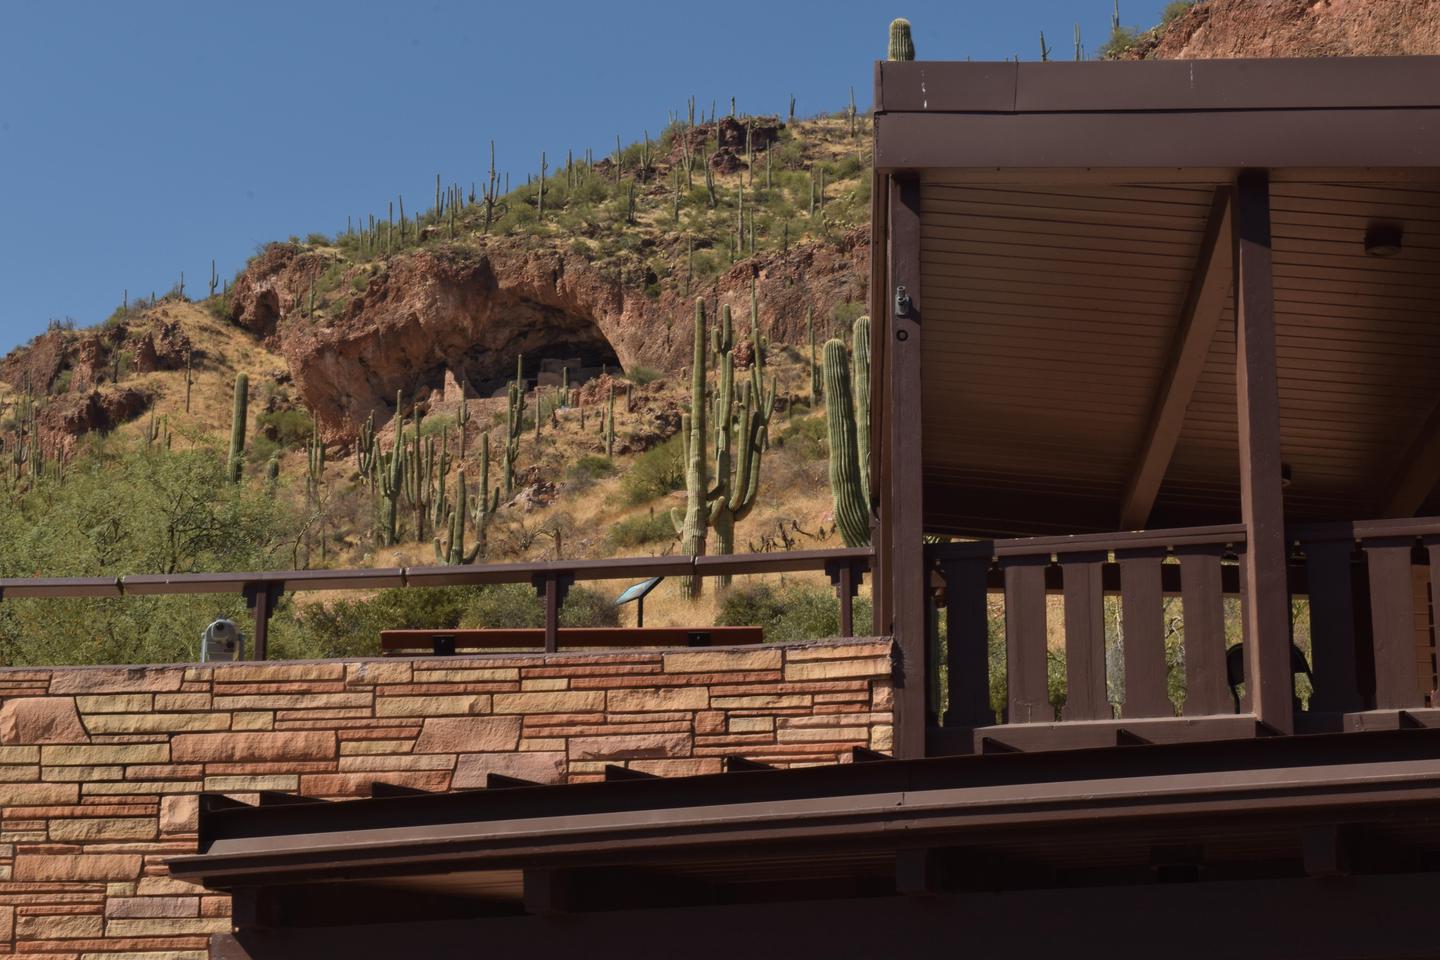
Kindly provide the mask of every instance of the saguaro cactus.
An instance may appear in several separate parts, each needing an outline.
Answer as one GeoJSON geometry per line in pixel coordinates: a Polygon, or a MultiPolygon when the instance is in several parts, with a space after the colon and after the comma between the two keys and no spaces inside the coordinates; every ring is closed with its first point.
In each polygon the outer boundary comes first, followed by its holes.
{"type": "Polygon", "coordinates": [[[508,395],[507,422],[507,439],[504,455],[504,488],[507,497],[513,492],[514,482],[514,470],[519,454],[520,437],[523,424],[525,397],[522,357],[517,357],[516,379],[509,384],[508,395]]]}
{"type": "MultiPolygon", "coordinates": [[[[692,364],[692,394],[690,411],[682,417],[681,432],[683,439],[687,500],[683,523],[672,510],[672,519],[682,539],[681,548],[686,555],[700,556],[705,554],[709,512],[706,459],[706,403],[705,399],[706,341],[706,319],[703,299],[697,298],[695,306],[693,359],[692,364]]],[[[700,594],[702,582],[697,576],[681,577],[681,590],[693,599],[700,594]]]]}
{"type": "MultiPolygon", "coordinates": [[[[757,308],[752,300],[751,342],[755,359],[750,368],[749,382],[736,387],[734,381],[733,334],[729,306],[723,308],[715,339],[718,384],[716,390],[714,414],[715,482],[709,510],[710,524],[715,531],[717,554],[733,553],[735,524],[750,513],[758,493],[761,461],[766,445],[765,438],[774,404],[776,387],[773,379],[767,391],[764,378],[757,308]]],[[[719,577],[716,585],[728,587],[729,577],[719,577]]]]}
{"type": "Polygon", "coordinates": [[[829,448],[829,473],[837,524],[846,545],[854,548],[870,544],[868,473],[868,420],[869,398],[868,375],[868,317],[856,322],[855,343],[864,345],[863,359],[856,357],[865,367],[864,374],[852,369],[849,352],[841,339],[832,339],[824,345],[824,371],[829,448]],[[859,437],[857,405],[864,409],[866,422],[863,446],[859,437]]]}
{"type": "Polygon", "coordinates": [[[892,61],[911,61],[915,59],[915,51],[912,38],[911,25],[907,19],[899,18],[892,21],[890,25],[890,31],[888,59],[892,61]]]}
{"type": "Polygon", "coordinates": [[[488,543],[488,528],[494,518],[499,506],[500,490],[498,484],[492,491],[489,487],[489,434],[482,434],[478,495],[471,511],[471,516],[476,532],[476,551],[478,556],[484,556],[488,543]]]}
{"type": "Polygon", "coordinates": [[[248,406],[248,376],[244,373],[239,373],[235,380],[231,440],[227,469],[231,482],[239,482],[242,473],[248,406]]]}

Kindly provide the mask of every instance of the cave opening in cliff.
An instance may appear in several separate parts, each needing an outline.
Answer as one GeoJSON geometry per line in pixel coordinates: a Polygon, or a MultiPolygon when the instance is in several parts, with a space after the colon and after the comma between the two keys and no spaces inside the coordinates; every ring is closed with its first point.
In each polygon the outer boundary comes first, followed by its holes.
{"type": "Polygon", "coordinates": [[[479,396],[501,395],[515,375],[517,357],[523,358],[524,374],[528,387],[558,385],[564,368],[566,381],[575,386],[606,372],[623,373],[623,366],[614,348],[593,317],[586,313],[528,301],[521,301],[507,306],[498,325],[508,337],[503,343],[490,342],[473,346],[458,364],[450,365],[455,377],[466,380],[479,396]]]}

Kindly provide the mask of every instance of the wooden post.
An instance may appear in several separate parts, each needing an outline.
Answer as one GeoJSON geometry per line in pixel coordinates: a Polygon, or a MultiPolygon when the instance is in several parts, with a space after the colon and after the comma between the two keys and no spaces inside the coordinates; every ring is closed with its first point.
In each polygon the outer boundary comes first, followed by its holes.
{"type": "Polygon", "coordinates": [[[544,637],[544,651],[551,654],[558,651],[559,612],[569,588],[574,579],[573,575],[551,571],[534,575],[532,582],[539,595],[543,598],[545,610],[544,637]]]}
{"type": "Polygon", "coordinates": [[[1237,178],[1233,216],[1237,402],[1241,505],[1248,540],[1243,562],[1246,598],[1244,617],[1248,635],[1246,654],[1247,691],[1255,716],[1277,732],[1293,732],[1292,677],[1290,673],[1290,613],[1281,471],[1280,428],[1268,173],[1248,170],[1237,178]]]}
{"type": "Polygon", "coordinates": [[[864,571],[853,559],[827,561],[825,567],[829,579],[836,592],[839,605],[840,635],[847,638],[854,636],[853,601],[858,593],[859,586],[863,583],[864,571]]]}
{"type": "Polygon", "coordinates": [[[252,659],[263,661],[267,659],[268,645],[268,624],[283,593],[283,586],[278,583],[255,582],[246,585],[242,591],[248,608],[253,614],[254,622],[252,644],[252,659]]]}
{"type": "Polygon", "coordinates": [[[900,660],[895,705],[895,753],[898,759],[924,756],[926,730],[930,720],[925,714],[926,624],[928,574],[924,554],[923,468],[921,450],[921,356],[920,185],[914,175],[895,175],[889,183],[889,284],[884,293],[889,318],[888,361],[887,463],[891,513],[887,520],[890,555],[888,601],[891,612],[890,632],[896,643],[900,660]]]}

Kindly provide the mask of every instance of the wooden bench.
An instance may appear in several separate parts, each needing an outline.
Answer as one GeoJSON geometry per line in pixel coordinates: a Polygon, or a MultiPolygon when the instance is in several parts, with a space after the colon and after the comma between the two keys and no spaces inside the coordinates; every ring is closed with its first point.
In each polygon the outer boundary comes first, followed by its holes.
{"type": "MultiPolygon", "coordinates": [[[[558,628],[558,644],[561,648],[692,647],[751,645],[763,643],[763,628],[748,626],[692,628],[654,627],[632,628],[558,628]]],[[[544,628],[482,629],[402,629],[381,631],[382,653],[387,656],[423,655],[452,656],[461,650],[531,650],[544,648],[545,632],[544,628]]]]}

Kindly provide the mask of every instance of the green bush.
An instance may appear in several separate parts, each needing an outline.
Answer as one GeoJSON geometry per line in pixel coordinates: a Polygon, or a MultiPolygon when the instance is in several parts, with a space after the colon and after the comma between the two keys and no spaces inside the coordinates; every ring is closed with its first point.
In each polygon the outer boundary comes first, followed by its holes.
{"type": "Polygon", "coordinates": [[[673,540],[676,536],[674,525],[668,513],[649,515],[639,514],[623,519],[612,526],[607,535],[607,543],[612,550],[630,548],[652,543],[673,540]]]}
{"type": "Polygon", "coordinates": [[[1195,5],[1195,0],[1173,0],[1164,9],[1161,15],[1160,26],[1166,27],[1189,11],[1191,7],[1195,5]]]}
{"type": "Polygon", "coordinates": [[[582,484],[588,484],[615,474],[616,470],[614,463],[608,457],[592,454],[587,454],[570,465],[566,472],[567,479],[582,484]]]}
{"type": "Polygon", "coordinates": [[[299,409],[286,409],[263,413],[257,418],[258,432],[283,448],[300,448],[308,444],[313,434],[314,424],[309,412],[299,409]]]}
{"type": "Polygon", "coordinates": [[[662,378],[663,374],[659,371],[645,366],[637,366],[626,372],[624,377],[636,385],[646,385],[662,378]]]}
{"type": "Polygon", "coordinates": [[[828,437],[825,417],[817,415],[791,420],[780,433],[777,439],[777,446],[793,451],[798,457],[809,461],[825,459],[828,455],[828,437]]]}
{"type": "Polygon", "coordinates": [[[643,504],[683,487],[685,479],[682,442],[678,435],[637,457],[622,482],[625,501],[632,506],[643,504]]]}
{"type": "MultiPolygon", "coordinates": [[[[502,584],[477,589],[468,601],[460,618],[459,626],[466,628],[535,628],[544,626],[544,603],[536,590],[528,584],[502,584]]],[[[618,612],[608,598],[592,588],[576,586],[569,590],[560,612],[560,625],[574,627],[619,626],[618,612]]]]}
{"type": "Polygon", "coordinates": [[[380,652],[380,631],[391,629],[452,629],[457,627],[476,588],[398,588],[382,591],[369,599],[341,600],[328,604],[314,604],[292,612],[288,618],[277,618],[272,632],[274,655],[285,659],[377,656],[380,652]]]}
{"type": "MultiPolygon", "coordinates": [[[[773,585],[766,582],[732,586],[725,594],[715,621],[719,626],[761,626],[768,642],[784,642],[830,638],[840,636],[840,616],[838,599],[832,591],[820,586],[809,584],[773,585]]],[[[854,602],[853,617],[857,634],[869,634],[873,615],[870,601],[858,597],[854,602]]]]}

